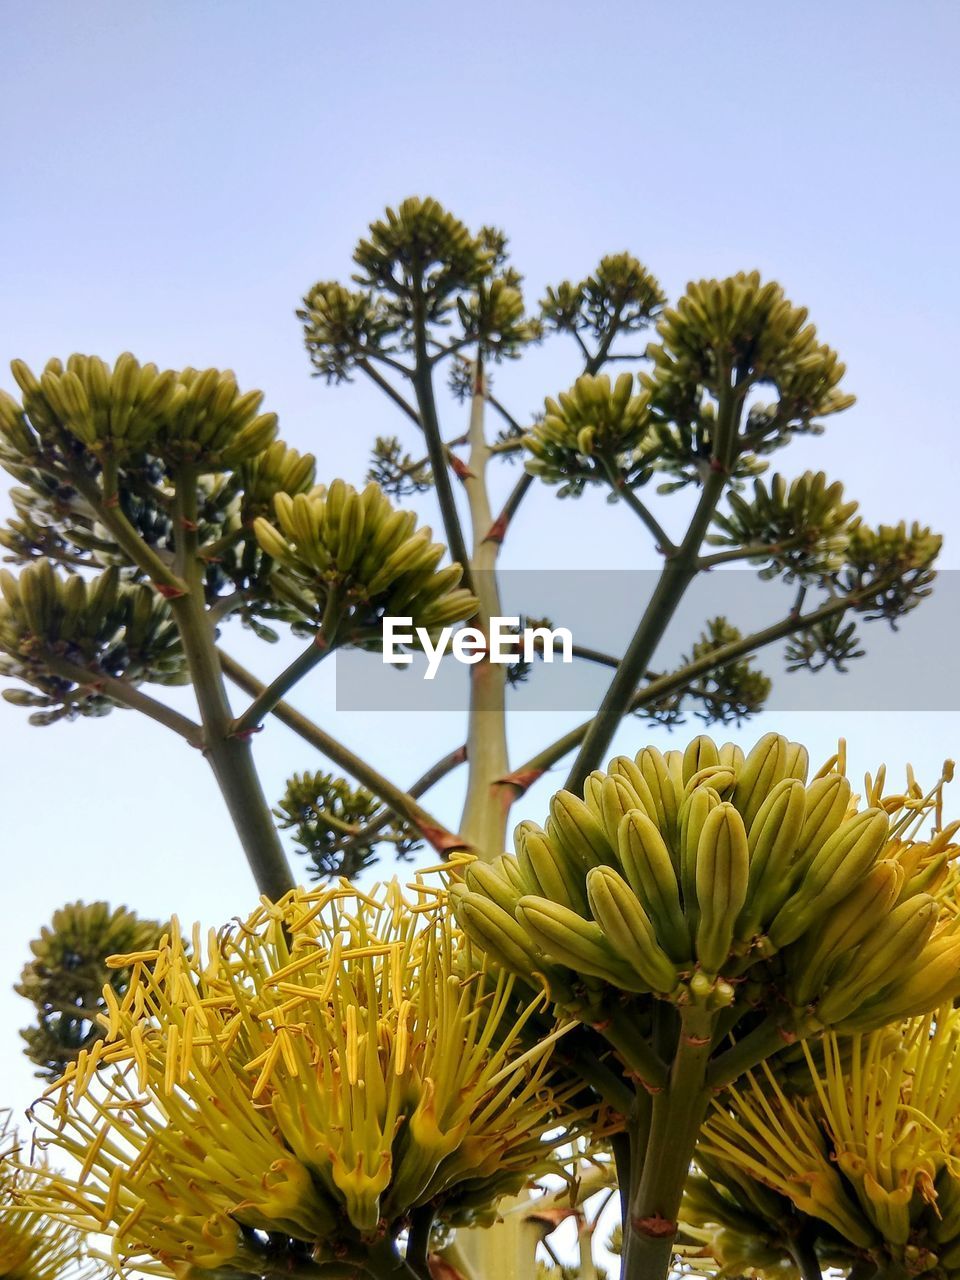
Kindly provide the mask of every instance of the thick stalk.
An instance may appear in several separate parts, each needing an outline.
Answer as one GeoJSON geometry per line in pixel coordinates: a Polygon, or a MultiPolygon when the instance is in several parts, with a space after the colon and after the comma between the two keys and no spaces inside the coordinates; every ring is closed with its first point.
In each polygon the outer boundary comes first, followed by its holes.
{"type": "MultiPolygon", "coordinates": [[[[460,831],[485,858],[492,859],[503,853],[512,789],[499,781],[509,772],[506,732],[506,665],[490,662],[486,654],[471,667],[467,741],[468,785],[460,831]]],[[[487,538],[493,521],[486,476],[490,452],[484,433],[485,390],[482,363],[477,360],[468,434],[469,448],[468,475],[464,482],[470,510],[472,538],[471,576],[480,607],[474,622],[490,640],[490,618],[500,615],[501,605],[495,566],[500,544],[487,538]]]]}
{"type": "Polygon", "coordinates": [[[670,1270],[682,1194],[702,1122],[711,1096],[704,1080],[710,1049],[712,1015],[693,1005],[683,1009],[679,1040],[668,1087],[653,1097],[649,1137],[639,1170],[633,1162],[629,1217],[625,1223],[622,1280],[664,1280],[670,1270]]]}
{"type": "Polygon", "coordinates": [[[260,892],[275,900],[294,887],[294,882],[254,764],[249,739],[231,734],[232,713],[226,694],[217,655],[214,634],[201,597],[193,589],[186,595],[170,602],[190,670],[203,727],[204,753],[212,769],[260,892]]]}
{"type": "Polygon", "coordinates": [[[235,736],[231,730],[233,716],[226,693],[212,623],[205,607],[202,566],[197,553],[196,477],[186,468],[178,478],[174,526],[177,545],[177,568],[188,589],[186,593],[169,601],[190,671],[203,729],[203,752],[211,766],[260,892],[275,901],[295,885],[254,764],[249,738],[235,736]]]}
{"type": "Polygon", "coordinates": [[[381,1244],[370,1248],[361,1265],[364,1272],[375,1280],[416,1280],[417,1274],[398,1253],[392,1241],[384,1240],[381,1244]]]}
{"type": "Polygon", "coordinates": [[[435,1218],[434,1210],[429,1205],[412,1212],[405,1257],[407,1265],[420,1280],[430,1280],[429,1253],[430,1236],[435,1218]]]}

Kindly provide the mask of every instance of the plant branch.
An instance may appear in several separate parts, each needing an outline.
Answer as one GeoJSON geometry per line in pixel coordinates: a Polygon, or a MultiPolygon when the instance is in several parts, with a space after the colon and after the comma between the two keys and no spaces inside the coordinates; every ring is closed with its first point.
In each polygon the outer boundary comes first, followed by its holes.
{"type": "Polygon", "coordinates": [[[566,783],[567,789],[579,794],[588,774],[600,763],[635,692],[638,684],[687,589],[697,573],[701,545],[717,505],[727,484],[730,441],[736,434],[741,401],[731,387],[721,391],[717,415],[717,434],[711,468],[706,475],[699,501],[682,543],[675,554],[666,560],[651,599],[618,668],[586,733],[566,783]]]}
{"type": "MultiPolygon", "coordinates": [[[[506,798],[497,781],[509,772],[506,730],[506,666],[492,663],[486,654],[471,667],[467,733],[468,779],[461,830],[482,855],[491,859],[504,852],[508,806],[498,802],[506,798]]],[[[471,539],[470,576],[479,602],[475,622],[489,638],[492,619],[502,613],[496,568],[501,542],[489,538],[492,516],[486,475],[490,452],[484,431],[485,377],[479,351],[473,369],[473,394],[471,399],[468,435],[470,454],[464,488],[469,506],[471,539]]]]}
{"type": "MultiPolygon", "coordinates": [[[[465,762],[467,758],[466,746],[462,745],[440,759],[408,788],[408,793],[412,798],[417,799],[459,765],[465,762]]],[[[345,854],[361,843],[367,843],[371,838],[388,825],[395,815],[391,807],[386,807],[359,828],[353,836],[341,846],[339,852],[345,854]]]]}
{"type": "Polygon", "coordinates": [[[712,1059],[707,1074],[707,1084],[712,1090],[722,1089],[798,1038],[803,1033],[802,1029],[788,1028],[779,1014],[772,1014],[730,1048],[712,1059]]]}
{"type": "MultiPolygon", "coordinates": [[[[791,613],[781,621],[741,639],[720,647],[677,671],[651,681],[635,694],[623,714],[628,714],[649,702],[668,696],[687,686],[692,679],[711,672],[728,663],[796,633],[804,631],[819,622],[847,611],[867,595],[876,593],[875,587],[872,592],[853,592],[845,596],[836,597],[806,614],[791,613]]],[[[530,776],[531,783],[560,760],[585,739],[593,721],[585,721],[542,750],[517,769],[514,776],[530,776]]]]}
{"type": "Polygon", "coordinates": [[[815,1235],[808,1232],[802,1231],[787,1239],[787,1248],[799,1272],[801,1280],[822,1280],[822,1270],[815,1249],[815,1235]]]}
{"type": "Polygon", "coordinates": [[[373,1280],[414,1280],[422,1274],[416,1271],[399,1255],[392,1240],[386,1238],[378,1244],[371,1246],[360,1264],[373,1280]]]}
{"type": "Polygon", "coordinates": [[[619,498],[635,513],[653,535],[658,550],[667,558],[676,556],[678,549],[661,525],[631,487],[625,483],[624,477],[616,469],[612,460],[603,455],[599,460],[613,492],[619,498]]]}
{"type": "MultiPolygon", "coordinates": [[[[392,783],[365,761],[286,702],[278,701],[271,711],[278,720],[343,769],[388,805],[391,810],[410,824],[439,852],[444,854],[458,850],[472,851],[467,841],[450,831],[414,800],[411,795],[392,783]]],[[[219,661],[226,676],[252,697],[258,697],[266,686],[223,650],[218,650],[219,661]]]]}
{"type": "Polygon", "coordinates": [[[191,746],[198,747],[202,746],[202,730],[200,725],[150,696],[123,679],[99,671],[90,669],[51,653],[43,653],[43,665],[54,674],[89,689],[105,694],[116,702],[130,709],[138,711],[184,738],[191,746]]]}
{"type": "Polygon", "coordinates": [[[682,1008],[680,1034],[667,1087],[653,1096],[651,1124],[641,1169],[634,1168],[628,1217],[624,1223],[623,1280],[660,1280],[669,1273],[683,1189],[710,1096],[705,1079],[714,1016],[695,1004],[682,1008]]]}
{"type": "Polygon", "coordinates": [[[493,520],[483,540],[502,545],[511,521],[528,491],[534,483],[534,476],[525,471],[512,490],[498,516],[493,520]]]}
{"type": "Polygon", "coordinates": [[[186,589],[186,584],[156,552],[146,544],[124,514],[115,500],[103,494],[94,478],[71,455],[68,442],[63,441],[63,454],[71,482],[95,513],[104,526],[110,531],[120,548],[136,566],[144,571],[154,583],[168,592],[182,594],[186,589]]]}
{"type": "Polygon", "coordinates": [[[449,553],[453,561],[462,567],[465,586],[472,590],[469,559],[455,500],[448,467],[446,450],[442,439],[434,392],[431,363],[427,348],[426,322],[421,280],[414,278],[414,337],[415,367],[411,375],[419,412],[419,418],[426,442],[449,553]]]}
{"type": "Polygon", "coordinates": [[[407,1265],[420,1280],[430,1280],[429,1255],[430,1236],[435,1218],[435,1211],[429,1204],[412,1211],[405,1256],[407,1265]]]}
{"type": "Polygon", "coordinates": [[[256,696],[243,713],[233,721],[231,732],[239,737],[255,731],[261,726],[264,715],[269,713],[288,691],[333,652],[336,646],[337,625],[340,619],[339,596],[337,592],[331,591],[328,598],[323,621],[308,647],[256,696]]]}
{"type": "MultiPolygon", "coordinates": [[[[524,434],[523,430],[518,421],[494,395],[487,387],[486,394],[486,400],[503,419],[511,430],[519,435],[524,434]]],[[[521,447],[518,440],[515,447],[521,447]]],[[[492,449],[497,450],[496,444],[492,449]]],[[[512,444],[514,442],[504,442],[512,444]]]]}
{"type": "Polygon", "coordinates": [[[699,565],[700,570],[709,570],[716,566],[740,560],[754,558],[768,558],[776,554],[800,545],[801,539],[798,538],[776,543],[762,543],[739,547],[700,558],[699,565]]]}
{"type": "Polygon", "coordinates": [[[405,398],[376,368],[365,356],[357,361],[357,365],[414,423],[419,429],[422,425],[418,412],[405,398]]]}
{"type": "Polygon", "coordinates": [[[174,520],[175,555],[187,588],[186,593],[171,597],[170,605],[190,672],[203,729],[203,751],[213,771],[260,892],[275,901],[295,886],[253,759],[250,742],[231,733],[233,716],[226,693],[216,646],[214,625],[204,605],[203,566],[197,555],[197,479],[191,468],[183,467],[176,478],[174,520]]]}
{"type": "Polygon", "coordinates": [[[629,485],[623,484],[615,489],[618,495],[642,521],[656,540],[658,550],[664,555],[669,557],[677,554],[677,548],[653,514],[639,498],[635,492],[629,485]]]}

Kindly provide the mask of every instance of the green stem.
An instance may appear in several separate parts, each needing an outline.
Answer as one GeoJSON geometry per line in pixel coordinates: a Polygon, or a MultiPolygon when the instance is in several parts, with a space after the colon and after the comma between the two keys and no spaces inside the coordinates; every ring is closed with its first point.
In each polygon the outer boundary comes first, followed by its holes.
{"type": "Polygon", "coordinates": [[[801,1280],[822,1280],[822,1270],[815,1249],[815,1236],[802,1232],[786,1242],[791,1256],[800,1274],[801,1280]]]}
{"type": "Polygon", "coordinates": [[[682,1193],[711,1093],[705,1083],[713,1015],[692,1004],[682,1010],[680,1036],[668,1086],[653,1097],[649,1136],[640,1170],[633,1169],[629,1216],[625,1222],[622,1280],[663,1280],[670,1271],[682,1193]]]}
{"type": "Polygon", "coordinates": [[[204,732],[204,753],[214,773],[260,892],[273,900],[280,898],[295,885],[254,764],[249,739],[232,734],[233,716],[225,691],[217,655],[214,634],[201,599],[192,590],[188,595],[171,601],[194,686],[204,732]]]}
{"type": "Polygon", "coordinates": [[[631,641],[583,738],[581,747],[565,783],[566,789],[579,794],[589,773],[600,764],[660,641],[682,598],[695,575],[695,571],[678,558],[673,558],[664,565],[644,616],[631,641]]]}
{"type": "Polygon", "coordinates": [[[465,586],[472,589],[469,559],[457,509],[438,418],[432,378],[432,364],[428,350],[425,311],[421,280],[417,275],[413,285],[413,331],[415,366],[411,376],[421,424],[427,447],[447,543],[452,560],[462,566],[465,586]]]}
{"type": "Polygon", "coordinates": [[[212,769],[260,892],[275,901],[295,886],[253,759],[249,738],[236,736],[232,730],[233,715],[226,693],[215,641],[215,629],[204,604],[203,567],[197,555],[197,481],[191,470],[185,467],[177,478],[174,529],[177,562],[187,586],[186,593],[169,600],[189,668],[203,728],[203,751],[212,769]]]}
{"type": "Polygon", "coordinates": [[[413,1273],[422,1280],[430,1280],[429,1255],[430,1236],[435,1218],[435,1210],[428,1205],[412,1211],[406,1250],[406,1263],[413,1273]]]}
{"type": "Polygon", "coordinates": [[[667,1066],[645,1037],[628,1016],[615,1016],[596,1030],[619,1052],[628,1072],[645,1086],[654,1089],[662,1088],[666,1084],[668,1073],[667,1066]]]}
{"type": "Polygon", "coordinates": [[[798,537],[773,544],[753,544],[739,547],[700,558],[699,567],[704,571],[720,565],[746,559],[768,559],[778,553],[801,545],[802,539],[798,537]]]}
{"type": "Polygon", "coordinates": [[[376,368],[366,356],[357,360],[357,365],[418,427],[422,426],[420,418],[416,410],[386,378],[376,368]]]}
{"type": "Polygon", "coordinates": [[[340,620],[339,600],[338,593],[331,591],[327,603],[322,624],[308,647],[258,695],[235,721],[232,729],[233,733],[240,735],[254,731],[260,726],[264,717],[271,712],[284,695],[335,650],[337,625],[340,620]]]}
{"type": "MultiPolygon", "coordinates": [[[[467,760],[465,745],[448,753],[434,764],[407,789],[407,795],[416,800],[449,773],[467,760]]],[[[340,852],[344,854],[350,852],[357,844],[369,842],[371,838],[388,825],[395,816],[393,809],[386,807],[359,828],[355,835],[340,847],[340,852]]]]}
{"type": "Polygon", "coordinates": [[[64,440],[62,450],[73,486],[89,505],[103,525],[110,531],[119,547],[133,564],[147,573],[154,583],[169,592],[178,593],[186,591],[186,584],[154,550],[147,545],[116,503],[115,496],[103,494],[94,478],[77,462],[73,460],[70,445],[64,440]]]}
{"type": "Polygon", "coordinates": [[[783,1019],[778,1015],[771,1015],[730,1048],[713,1059],[707,1073],[707,1084],[711,1090],[721,1089],[732,1083],[747,1071],[751,1070],[786,1046],[796,1037],[785,1030],[783,1019]]]}
{"type": "Polygon", "coordinates": [[[371,1247],[361,1265],[368,1275],[375,1280],[414,1280],[418,1274],[399,1254],[391,1240],[387,1239],[379,1244],[371,1247]]]}
{"type": "Polygon", "coordinates": [[[626,1131],[612,1135],[610,1144],[616,1170],[621,1222],[626,1222],[629,1210],[629,1190],[632,1179],[631,1169],[633,1144],[630,1132],[626,1131]]]}
{"type": "Polygon", "coordinates": [[[600,463],[614,493],[619,498],[623,500],[645,525],[653,536],[658,550],[668,557],[676,555],[678,549],[653,514],[636,494],[634,490],[627,485],[611,459],[602,456],[600,463]]]}
{"type": "Polygon", "coordinates": [[[570,1049],[569,1036],[566,1043],[560,1041],[555,1052],[556,1060],[593,1088],[605,1103],[625,1116],[629,1114],[634,1102],[634,1091],[626,1079],[606,1064],[603,1057],[591,1051],[591,1046],[570,1049]]]}
{"type": "MultiPolygon", "coordinates": [[[[524,472],[507,498],[497,517],[493,521],[484,537],[484,541],[494,542],[502,545],[510,524],[524,498],[534,483],[534,476],[528,472],[524,472]]],[[[493,447],[488,447],[487,452],[487,458],[493,455],[493,447]]]]}
{"type": "Polygon", "coordinates": [[[690,584],[696,576],[703,541],[728,480],[728,470],[743,400],[726,384],[720,393],[717,411],[717,428],[709,470],[705,477],[700,498],[684,538],[677,551],[666,560],[653,595],[584,739],[566,783],[567,789],[579,794],[589,773],[600,764],[664,633],[690,584]]]}
{"type": "MultiPolygon", "coordinates": [[[[804,631],[817,623],[847,611],[876,590],[872,589],[835,598],[805,614],[791,614],[779,622],[741,639],[722,646],[679,670],[649,682],[635,694],[623,714],[628,714],[649,702],[676,692],[685,687],[698,676],[707,674],[747,654],[755,652],[779,640],[804,631]]],[[[572,729],[539,752],[516,770],[515,777],[530,777],[531,782],[554,765],[584,740],[594,721],[588,720],[572,729]]]]}
{"type": "MultiPolygon", "coordinates": [[[[410,794],[393,784],[365,761],[286,702],[281,700],[272,709],[273,715],[312,746],[337,764],[381,799],[392,811],[411,824],[438,852],[446,854],[458,850],[472,851],[468,842],[461,836],[451,832],[414,800],[410,794]]],[[[239,687],[255,698],[266,686],[226,652],[218,650],[217,655],[224,674],[239,687]]]]}

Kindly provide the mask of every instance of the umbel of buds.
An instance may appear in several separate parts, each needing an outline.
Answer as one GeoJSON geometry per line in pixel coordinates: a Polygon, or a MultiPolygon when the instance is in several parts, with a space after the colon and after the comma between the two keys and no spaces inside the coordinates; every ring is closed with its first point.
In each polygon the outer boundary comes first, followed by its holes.
{"type": "Polygon", "coordinates": [[[45,1076],[58,1077],[82,1050],[88,1050],[105,1032],[96,1015],[105,1008],[103,986],[109,983],[118,995],[125,993],[129,970],[107,964],[108,956],[155,947],[162,931],[159,922],[140,919],[124,906],[112,909],[106,902],[75,903],[60,907],[30,946],[32,958],[24,967],[15,990],[35,1006],[37,1023],[20,1033],[26,1042],[26,1053],[45,1076]]]}
{"type": "Polygon", "coordinates": [[[187,675],[178,635],[164,600],[146,586],[122,583],[118,569],[110,569],[90,581],[77,573],[58,574],[45,559],[24,567],[18,578],[0,569],[0,673],[31,685],[36,692],[20,689],[4,690],[5,700],[35,709],[31,721],[42,725],[63,717],[104,714],[115,705],[107,693],[86,682],[78,686],[76,678],[95,666],[104,676],[122,678],[132,686],[145,681],[164,684],[184,683],[187,675]]]}
{"type": "Polygon", "coordinates": [[[385,813],[381,804],[371,792],[327,772],[316,772],[292,775],[274,814],[281,829],[293,830],[296,850],[310,859],[310,877],[317,882],[339,877],[352,881],[377,860],[376,845],[381,841],[388,841],[394,857],[405,861],[423,845],[415,830],[389,811],[385,813]]]}
{"type": "Polygon", "coordinates": [[[305,616],[322,617],[331,599],[351,616],[345,628],[354,642],[382,643],[381,618],[386,615],[413,616],[414,624],[432,632],[448,624],[468,618],[476,611],[476,599],[459,584],[463,570],[457,565],[439,568],[445,549],[432,541],[430,528],[417,528],[415,513],[395,509],[376,484],[369,484],[361,493],[339,479],[326,488],[318,486],[308,494],[278,494],[275,501],[276,525],[264,518],[257,519],[254,529],[261,548],[281,569],[277,591],[302,608],[305,616]]]}
{"type": "Polygon", "coordinates": [[[449,891],[463,929],[506,968],[535,984],[540,980],[563,1006],[596,1025],[632,997],[642,1011],[657,1002],[728,1009],[724,1022],[760,1013],[778,1018],[786,1036],[828,1026],[860,1031],[929,1009],[960,992],[960,921],[942,908],[937,893],[954,845],[955,822],[922,841],[911,837],[926,812],[939,808],[939,787],[927,798],[913,783],[905,794],[883,798],[876,790],[861,808],[836,756],[809,782],[806,750],[776,734],[768,734],[744,757],[738,747],[698,737],[681,753],[645,748],[634,757],[621,756],[588,777],[582,797],[561,790],[552,800],[545,829],[526,821],[516,831],[516,852],[488,865],[474,863],[449,891]]]}
{"type": "Polygon", "coordinates": [[[853,397],[838,388],[846,369],[833,350],[817,342],[815,327],[809,323],[807,309],[792,305],[776,282],[762,284],[758,272],[739,273],[722,281],[706,280],[690,284],[674,308],[666,306],[657,324],[658,343],[650,345],[647,353],[655,364],[648,383],[660,391],[672,388],[685,395],[700,386],[717,398],[727,390],[732,374],[744,381],[776,386],[780,402],[773,416],[807,426],[812,418],[841,411],[853,404],[853,397]]]}
{"type": "Polygon", "coordinates": [[[644,444],[653,445],[650,430],[649,398],[645,391],[635,395],[633,376],[624,372],[613,385],[606,374],[581,376],[569,391],[546,400],[544,418],[524,437],[524,444],[531,456],[526,465],[528,471],[551,483],[569,483],[577,477],[582,482],[608,483],[609,479],[603,465],[629,461],[631,472],[642,468],[644,444]]]}
{"type": "Polygon", "coordinates": [[[75,1158],[80,1174],[43,1177],[26,1202],[68,1223],[110,1235],[115,1256],[140,1269],[230,1268],[262,1275],[306,1260],[356,1262],[372,1251],[387,1252],[415,1209],[429,1204],[443,1222],[468,1222],[492,1213],[501,1195],[515,1192],[578,1127],[565,1100],[570,1087],[554,1088],[547,1063],[558,1032],[527,1050],[521,1032],[543,999],[514,1000],[512,976],[491,973],[470,943],[445,924],[434,886],[405,899],[397,882],[360,896],[343,883],[312,893],[296,890],[274,905],[265,902],[239,926],[184,940],[175,924],[156,947],[114,961],[133,970],[129,988],[121,999],[107,986],[106,1038],[78,1059],[35,1111],[44,1142],[75,1158]],[[269,1267],[262,1241],[271,1232],[269,1267]]]}
{"type": "Polygon", "coordinates": [[[112,369],[96,356],[72,355],[65,366],[57,359],[50,360],[38,379],[22,361],[14,361],[11,368],[24,397],[22,410],[5,392],[0,397],[0,418],[8,452],[18,453],[27,461],[50,448],[82,447],[100,462],[138,463],[147,455],[163,460],[168,466],[188,465],[200,472],[228,470],[261,452],[275,438],[277,423],[276,415],[260,413],[262,392],[241,393],[231,371],[185,369],[160,371],[154,364],[140,365],[132,355],[124,352],[112,369]]]}
{"type": "Polygon", "coordinates": [[[646,748],[587,776],[582,797],[562,790],[553,799],[545,828],[526,821],[516,831],[516,852],[490,864],[470,863],[448,892],[463,930],[501,967],[548,993],[558,1011],[577,1018],[596,1048],[584,1078],[623,1115],[632,1154],[619,1174],[624,1192],[624,1275],[656,1278],[670,1271],[683,1189],[704,1116],[716,1092],[790,1043],[832,1029],[861,1033],[936,1008],[960,994],[960,924],[947,883],[958,824],[942,826],[941,789],[953,766],[926,795],[911,776],[903,794],[883,795],[883,774],[866,782],[866,805],[860,806],[845,775],[842,750],[809,781],[806,749],[770,733],[749,752],[699,736],[682,752],[646,748]],[[922,839],[918,830],[931,815],[934,830],[922,839]]]}
{"type": "Polygon", "coordinates": [[[714,515],[714,524],[718,531],[708,535],[707,541],[715,545],[730,547],[757,547],[757,554],[749,558],[761,566],[761,576],[768,578],[783,574],[786,580],[818,580],[843,568],[846,562],[858,503],[844,500],[842,483],[828,484],[825,474],[806,472],[789,483],[779,474],[773,476],[769,488],[761,478],[754,481],[752,502],[734,491],[728,495],[730,512],[714,515]]]}

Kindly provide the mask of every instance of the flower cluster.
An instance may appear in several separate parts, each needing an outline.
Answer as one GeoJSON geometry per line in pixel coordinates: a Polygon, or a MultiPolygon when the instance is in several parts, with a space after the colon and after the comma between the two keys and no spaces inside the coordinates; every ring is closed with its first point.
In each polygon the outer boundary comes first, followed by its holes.
{"type": "Polygon", "coordinates": [[[820,1265],[850,1266],[859,1256],[869,1256],[877,1266],[896,1264],[907,1274],[960,1275],[960,1013],[948,1004],[935,1013],[849,1040],[829,1033],[819,1045],[803,1045],[802,1070],[783,1075],[777,1063],[751,1074],[716,1103],[702,1134],[697,1158],[706,1177],[691,1179],[684,1202],[684,1232],[727,1268],[736,1260],[758,1270],[780,1274],[801,1236],[819,1256],[820,1265]]]}
{"type": "Polygon", "coordinates": [[[516,1192],[547,1158],[552,1143],[568,1141],[577,1124],[563,1089],[552,1087],[547,1063],[556,1034],[527,1049],[521,1033],[543,998],[517,1002],[513,978],[490,972],[465,938],[443,926],[435,891],[418,880],[409,899],[396,882],[367,895],[342,884],[317,892],[294,891],[275,905],[264,902],[248,919],[203,939],[198,928],[185,940],[175,924],[157,947],[115,961],[134,970],[122,999],[108,989],[107,1037],[73,1065],[35,1112],[41,1138],[78,1162],[77,1174],[45,1176],[27,1202],[81,1228],[109,1234],[115,1260],[146,1270],[229,1267],[263,1273],[265,1240],[284,1239],[286,1261],[347,1259],[404,1229],[412,1209],[429,1205],[442,1221],[466,1221],[490,1212],[501,1195],[516,1192]]]}
{"type": "Polygon", "coordinates": [[[458,586],[463,572],[459,565],[438,568],[444,554],[443,545],[432,542],[430,528],[417,529],[415,513],[394,509],[377,485],[370,483],[361,493],[339,479],[327,488],[317,487],[308,494],[278,494],[275,503],[277,526],[261,516],[254,524],[260,548],[280,566],[275,592],[303,614],[304,621],[321,620],[329,605],[349,617],[338,626],[339,636],[348,635],[354,642],[375,644],[383,638],[379,624],[383,615],[412,616],[416,625],[432,630],[472,616],[477,604],[470,592],[458,586]]]}
{"type": "Polygon", "coordinates": [[[621,756],[588,777],[582,797],[563,790],[554,796],[545,828],[523,821],[516,831],[516,854],[467,867],[463,882],[449,887],[454,910],[465,931],[508,970],[546,988],[559,1005],[616,1039],[627,1005],[635,1009],[627,1020],[634,1034],[657,1003],[703,1008],[712,1035],[720,1025],[744,1040],[809,1035],[826,1026],[862,1031],[930,1009],[960,993],[960,924],[944,880],[958,848],[951,842],[959,824],[941,825],[941,782],[926,795],[911,776],[905,792],[885,797],[882,778],[868,781],[868,804],[861,809],[836,756],[809,781],[805,748],[769,733],[744,757],[738,747],[698,737],[681,753],[644,748],[635,758],[621,756]],[[921,840],[918,829],[930,815],[934,832],[921,840]]]}

